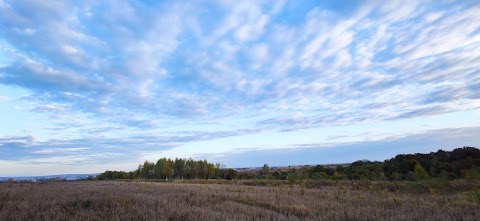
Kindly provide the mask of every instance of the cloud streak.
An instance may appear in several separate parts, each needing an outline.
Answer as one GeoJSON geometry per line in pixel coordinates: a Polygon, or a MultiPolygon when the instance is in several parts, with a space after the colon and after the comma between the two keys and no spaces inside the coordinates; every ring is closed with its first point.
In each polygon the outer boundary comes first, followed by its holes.
{"type": "MultiPolygon", "coordinates": [[[[113,115],[122,114],[122,108],[126,107],[160,116],[186,118],[199,116],[214,117],[251,112],[255,109],[283,108],[288,113],[300,111],[299,106],[312,113],[324,106],[333,105],[342,111],[369,112],[359,105],[368,99],[383,103],[388,99],[382,95],[395,93],[397,102],[412,106],[412,96],[423,98],[423,106],[432,103],[449,103],[453,100],[472,100],[474,91],[455,91],[455,95],[444,96],[450,91],[461,88],[475,88],[470,82],[478,77],[478,49],[480,42],[478,31],[478,5],[439,3],[429,11],[424,8],[432,3],[407,3],[395,2],[385,5],[370,3],[358,7],[347,17],[332,10],[313,7],[304,16],[301,23],[294,26],[280,22],[285,5],[271,5],[247,1],[243,3],[212,3],[212,10],[224,16],[219,22],[212,21],[195,3],[175,4],[157,4],[149,6],[141,2],[134,4],[126,2],[101,4],[90,2],[79,4],[68,2],[56,4],[9,2],[2,4],[2,36],[11,46],[15,62],[2,68],[0,81],[5,84],[16,85],[31,89],[35,98],[48,93],[52,102],[80,105],[81,111],[113,115]],[[62,93],[74,93],[89,99],[58,100],[62,93]],[[413,87],[415,93],[396,93],[413,87]],[[426,89],[440,87],[442,91],[432,92],[426,89]],[[205,23],[200,22],[203,17],[207,18],[205,23]],[[444,84],[454,80],[456,84],[444,84]]],[[[390,111],[394,115],[402,115],[403,111],[390,111]]],[[[330,108],[325,108],[322,113],[335,112],[330,108]]],[[[134,119],[126,119],[125,123],[130,124],[134,119]]]]}

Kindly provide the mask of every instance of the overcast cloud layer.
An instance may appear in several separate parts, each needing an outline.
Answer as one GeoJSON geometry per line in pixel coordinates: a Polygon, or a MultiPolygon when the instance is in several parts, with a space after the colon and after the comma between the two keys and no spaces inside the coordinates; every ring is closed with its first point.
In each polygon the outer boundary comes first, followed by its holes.
{"type": "MultiPolygon", "coordinates": [[[[234,137],[273,133],[293,133],[297,131],[356,125],[367,125],[373,122],[385,122],[392,125],[403,121],[467,112],[477,117],[480,103],[480,4],[476,1],[324,1],[189,1],[18,1],[0,0],[0,86],[4,87],[0,96],[0,108],[14,107],[14,111],[0,117],[17,119],[20,112],[38,120],[25,124],[21,121],[0,125],[6,131],[14,125],[22,130],[0,134],[0,161],[14,168],[19,161],[30,165],[64,163],[87,165],[103,162],[132,164],[139,163],[153,154],[161,155],[162,151],[178,152],[181,157],[209,157],[231,165],[241,165],[231,158],[220,159],[222,150],[200,145],[204,141],[234,137]],[[180,152],[183,144],[197,144],[196,151],[180,152]]],[[[224,152],[261,147],[233,143],[224,152]]],[[[293,140],[283,146],[302,149],[302,140],[293,140]]],[[[278,162],[303,164],[300,155],[297,160],[278,162]]],[[[478,138],[463,145],[479,145],[478,138]]],[[[460,127],[453,122],[442,127],[460,127]]],[[[440,129],[433,121],[431,129],[440,129]]],[[[29,173],[24,169],[18,169],[19,173],[29,173]]],[[[339,145],[347,140],[336,140],[339,145]]],[[[462,140],[461,135],[451,139],[462,140]]]]}

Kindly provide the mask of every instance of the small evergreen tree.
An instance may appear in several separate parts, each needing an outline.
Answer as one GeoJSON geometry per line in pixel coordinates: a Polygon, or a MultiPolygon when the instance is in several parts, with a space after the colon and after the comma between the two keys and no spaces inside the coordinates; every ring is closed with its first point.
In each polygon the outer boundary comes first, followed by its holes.
{"type": "Polygon", "coordinates": [[[264,164],[262,170],[263,174],[265,175],[265,179],[268,179],[268,175],[270,174],[270,169],[268,165],[269,164],[264,164]]]}
{"type": "Polygon", "coordinates": [[[422,166],[419,162],[417,162],[414,168],[414,172],[415,180],[426,180],[430,178],[430,177],[427,172],[422,166]]]}

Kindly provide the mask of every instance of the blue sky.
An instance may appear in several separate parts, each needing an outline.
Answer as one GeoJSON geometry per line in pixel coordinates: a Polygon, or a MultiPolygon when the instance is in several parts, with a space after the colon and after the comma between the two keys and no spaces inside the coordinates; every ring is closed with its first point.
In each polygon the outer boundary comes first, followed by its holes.
{"type": "Polygon", "coordinates": [[[0,176],[101,172],[107,169],[129,171],[145,160],[155,160],[161,157],[189,157],[222,163],[230,167],[244,167],[270,165],[341,163],[362,159],[382,160],[400,153],[427,152],[466,146],[480,146],[480,6],[477,1],[150,1],[22,1],[0,0],[0,176]]]}

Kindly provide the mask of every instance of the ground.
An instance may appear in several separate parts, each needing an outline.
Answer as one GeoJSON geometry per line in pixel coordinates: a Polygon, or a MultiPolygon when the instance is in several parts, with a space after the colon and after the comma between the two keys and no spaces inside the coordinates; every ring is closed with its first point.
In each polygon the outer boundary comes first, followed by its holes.
{"type": "Polygon", "coordinates": [[[0,183],[0,220],[477,220],[480,215],[480,203],[470,200],[468,192],[440,193],[434,189],[423,193],[406,192],[399,189],[386,188],[380,183],[366,184],[366,188],[351,182],[335,183],[328,183],[313,185],[303,184],[290,186],[286,184],[261,186],[235,182],[213,183],[133,182],[84,181],[80,182],[16,183],[0,183]]]}

